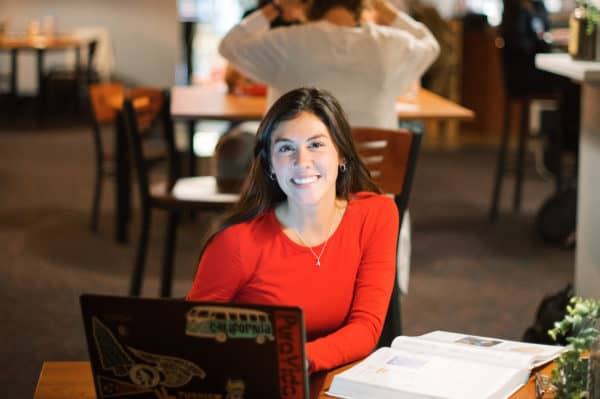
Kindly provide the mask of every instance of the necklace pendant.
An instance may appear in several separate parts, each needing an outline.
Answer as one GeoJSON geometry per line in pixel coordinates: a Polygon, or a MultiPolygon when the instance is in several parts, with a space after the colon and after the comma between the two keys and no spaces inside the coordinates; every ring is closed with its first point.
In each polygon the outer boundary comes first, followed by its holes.
{"type": "Polygon", "coordinates": [[[320,263],[320,259],[317,259],[316,264],[316,266],[320,266],[321,264],[320,263]]]}

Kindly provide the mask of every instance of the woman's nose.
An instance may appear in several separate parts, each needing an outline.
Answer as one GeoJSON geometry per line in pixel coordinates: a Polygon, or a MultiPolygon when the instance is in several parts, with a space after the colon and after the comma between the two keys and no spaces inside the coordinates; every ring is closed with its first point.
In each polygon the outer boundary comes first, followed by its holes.
{"type": "Polygon", "coordinates": [[[296,164],[300,166],[304,166],[310,164],[312,161],[312,156],[309,150],[301,147],[297,152],[296,155],[296,164]]]}

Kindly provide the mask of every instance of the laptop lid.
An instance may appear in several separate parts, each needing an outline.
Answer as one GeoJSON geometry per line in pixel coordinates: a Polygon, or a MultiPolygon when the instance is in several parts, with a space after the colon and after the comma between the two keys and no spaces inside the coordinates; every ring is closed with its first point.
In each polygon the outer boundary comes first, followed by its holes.
{"type": "Polygon", "coordinates": [[[104,296],[83,294],[80,300],[97,398],[218,399],[268,398],[284,398],[305,399],[309,398],[308,377],[305,365],[305,336],[302,310],[296,307],[191,302],[183,300],[104,296]]]}

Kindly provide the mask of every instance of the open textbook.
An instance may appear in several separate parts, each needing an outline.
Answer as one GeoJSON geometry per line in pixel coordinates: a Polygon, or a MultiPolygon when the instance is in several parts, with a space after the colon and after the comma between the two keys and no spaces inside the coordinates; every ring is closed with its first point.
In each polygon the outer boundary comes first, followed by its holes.
{"type": "Polygon", "coordinates": [[[525,343],[440,331],[436,331],[417,337],[400,336],[395,338],[390,347],[380,348],[356,365],[335,376],[328,391],[328,395],[341,398],[366,399],[499,399],[508,397],[526,383],[532,369],[557,357],[564,349],[563,347],[525,343]]]}

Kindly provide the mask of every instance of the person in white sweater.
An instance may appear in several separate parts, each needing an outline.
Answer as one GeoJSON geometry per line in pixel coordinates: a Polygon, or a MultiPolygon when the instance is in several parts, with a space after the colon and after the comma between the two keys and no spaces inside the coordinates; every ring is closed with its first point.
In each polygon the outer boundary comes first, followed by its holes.
{"type": "Polygon", "coordinates": [[[348,116],[351,125],[387,128],[397,128],[395,98],[406,88],[422,76],[439,54],[439,45],[426,27],[398,10],[385,0],[372,0],[372,6],[375,22],[361,23],[363,0],[314,0],[308,11],[309,22],[295,26],[269,29],[270,22],[282,13],[298,13],[304,4],[298,0],[276,0],[254,12],[229,31],[220,44],[219,51],[234,67],[254,80],[269,85],[268,106],[289,90],[304,86],[312,86],[329,91],[338,99],[348,116]]]}
{"type": "MultiPolygon", "coordinates": [[[[312,0],[307,11],[308,22],[300,25],[270,29],[270,22],[282,14],[298,16],[305,11],[305,0],[274,0],[248,16],[229,31],[220,43],[219,52],[237,69],[255,81],[269,85],[268,106],[288,91],[300,87],[314,87],[327,90],[335,96],[346,113],[351,126],[361,126],[394,129],[398,127],[395,99],[408,87],[421,77],[439,55],[439,46],[435,38],[425,26],[397,9],[386,0],[370,0],[369,5],[369,23],[362,18],[365,0],[312,0]]],[[[410,261],[410,219],[407,211],[400,230],[398,262],[399,281],[403,292],[407,292],[410,261]]]]}

